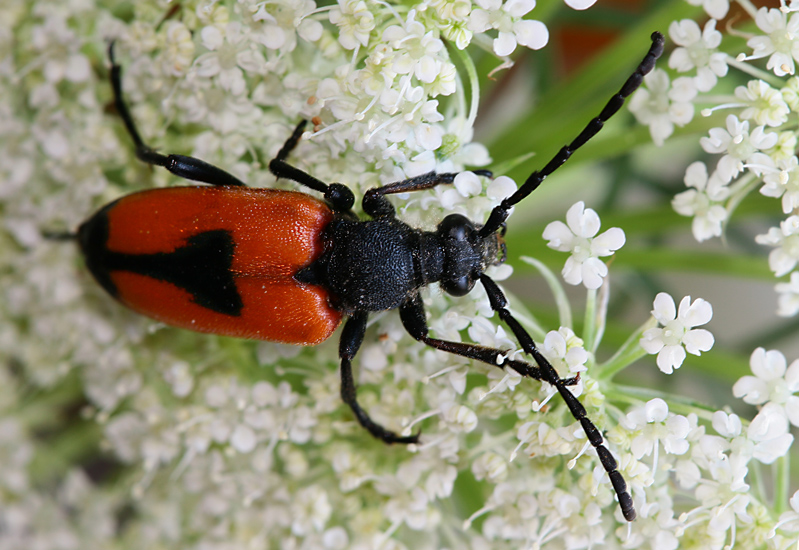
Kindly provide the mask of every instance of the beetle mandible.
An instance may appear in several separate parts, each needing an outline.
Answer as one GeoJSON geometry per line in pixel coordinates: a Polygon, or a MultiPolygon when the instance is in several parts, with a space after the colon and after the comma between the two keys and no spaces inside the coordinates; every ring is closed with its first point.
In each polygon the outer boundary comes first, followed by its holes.
{"type": "Polygon", "coordinates": [[[401,436],[374,422],[358,402],[351,364],[363,342],[369,313],[398,308],[402,324],[413,338],[435,348],[553,384],[581,425],[610,478],[625,518],[632,522],[636,514],[626,484],[600,433],[568,386],[577,384],[577,378],[561,379],[530,336],[508,310],[505,295],[485,271],[488,266],[504,261],[503,226],[513,207],[529,195],[579,148],[595,135],[640,85],[664,50],[664,37],[655,31],[647,54],[619,91],[571,143],[563,147],[541,170],[533,172],[518,190],[494,208],[482,226],[457,213],[446,216],[433,231],[415,229],[398,219],[387,195],[423,190],[454,182],[456,173],[430,173],[367,190],[361,203],[369,220],[360,220],[352,210],[355,195],[341,183],[328,184],[289,164],[286,160],[299,141],[306,123],[300,122],[268,167],[275,176],[293,181],[323,195],[322,201],[306,193],[249,187],[228,172],[191,156],[158,153],[143,142],[123,97],[120,66],[114,61],[113,43],[108,47],[115,107],[135,145],[136,156],[145,163],[164,167],[178,177],[210,185],[149,190],[127,195],[107,205],[82,224],[75,235],[93,277],[109,294],[134,310],[171,325],[204,332],[312,346],[328,338],[346,316],[339,344],[341,396],[362,426],[385,443],[417,443],[419,435],[401,436]],[[507,358],[505,350],[430,338],[420,290],[434,282],[453,297],[466,295],[480,281],[492,307],[535,364],[507,358]]]}

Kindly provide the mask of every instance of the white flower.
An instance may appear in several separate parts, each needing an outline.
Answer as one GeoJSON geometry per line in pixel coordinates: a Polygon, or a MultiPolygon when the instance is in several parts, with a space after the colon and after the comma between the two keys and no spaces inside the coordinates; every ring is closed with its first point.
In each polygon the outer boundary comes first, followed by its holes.
{"type": "Polygon", "coordinates": [[[161,56],[162,58],[162,66],[165,73],[172,76],[182,76],[191,65],[194,58],[195,47],[192,39],[192,35],[188,28],[182,23],[170,20],[166,22],[165,39],[166,39],[161,56]]]}
{"type": "Polygon", "coordinates": [[[786,283],[779,283],[775,285],[775,291],[779,294],[778,299],[778,309],[777,314],[784,317],[790,317],[799,313],[799,272],[796,271],[791,274],[790,281],[786,283]]]}
{"type": "Polygon", "coordinates": [[[765,234],[758,235],[754,238],[757,243],[774,247],[769,256],[769,265],[775,276],[780,277],[792,271],[799,261],[799,216],[793,215],[782,221],[779,228],[773,227],[765,234]]]}
{"type": "Polygon", "coordinates": [[[558,331],[551,331],[545,336],[541,351],[545,356],[559,372],[564,372],[575,373],[587,371],[585,364],[588,359],[588,352],[584,349],[582,339],[578,338],[572,330],[562,326],[558,331]]]}
{"type": "Polygon", "coordinates": [[[765,172],[763,178],[764,184],[760,189],[760,193],[766,196],[777,198],[782,197],[782,209],[785,214],[790,213],[799,207],[799,159],[794,155],[784,159],[778,159],[776,163],[777,170],[769,171],[765,172]]]}
{"type": "Polygon", "coordinates": [[[757,59],[770,56],[767,65],[767,69],[772,69],[777,77],[795,73],[795,60],[799,60],[799,43],[797,39],[799,31],[799,14],[792,14],[789,19],[787,14],[776,8],[768,9],[764,7],[759,9],[755,18],[755,22],[760,29],[765,32],[767,36],[754,36],[747,41],[747,45],[753,49],[753,54],[746,59],[757,59]]]}
{"type": "Polygon", "coordinates": [[[693,119],[695,109],[692,101],[698,92],[693,78],[681,77],[674,80],[673,85],[665,71],[656,68],[644,78],[644,85],[635,92],[629,102],[629,109],[639,122],[649,126],[653,142],[657,145],[661,145],[674,132],[674,125],[683,126],[693,119]]]}
{"type": "Polygon", "coordinates": [[[708,470],[712,479],[703,479],[701,483],[697,485],[695,496],[703,504],[697,510],[703,510],[709,519],[706,529],[709,536],[716,540],[723,540],[726,535],[726,531],[736,526],[736,519],[742,523],[751,523],[751,518],[747,512],[747,508],[752,497],[749,494],[749,486],[745,481],[748,470],[748,458],[737,454],[729,456],[725,454],[709,463],[708,470]]]}
{"type": "Polygon", "coordinates": [[[680,72],[685,72],[696,68],[697,74],[694,80],[697,90],[701,92],[708,92],[716,85],[718,77],[722,77],[727,74],[726,53],[715,51],[721,43],[722,34],[715,29],[716,21],[711,19],[706,23],[704,29],[700,30],[699,25],[691,19],[672,22],[669,28],[669,34],[674,43],[680,46],[673,51],[669,59],[669,67],[680,72]]]}
{"type": "Polygon", "coordinates": [[[42,73],[48,84],[55,85],[65,79],[74,83],[85,82],[91,77],[91,65],[87,57],[80,52],[82,41],[76,34],[74,30],[67,28],[66,19],[59,17],[48,17],[43,24],[32,26],[30,40],[32,45],[41,56],[41,63],[43,63],[42,73]]]}
{"type": "Polygon", "coordinates": [[[314,42],[322,38],[323,26],[317,21],[307,16],[317,8],[314,0],[274,0],[267,2],[261,2],[257,4],[258,8],[251,18],[255,21],[263,21],[260,27],[253,27],[253,39],[270,49],[278,49],[288,52],[293,51],[296,47],[298,35],[308,42],[314,42]]]}
{"type": "Polygon", "coordinates": [[[359,46],[367,46],[371,32],[375,27],[374,15],[368,8],[365,0],[339,0],[338,5],[333,7],[329,13],[329,19],[331,23],[339,27],[338,40],[345,49],[352,50],[359,46]]]}
{"type": "Polygon", "coordinates": [[[382,40],[390,45],[395,51],[392,58],[392,69],[398,74],[412,74],[423,83],[432,83],[437,77],[442,68],[443,60],[439,54],[444,48],[443,42],[432,30],[428,30],[421,22],[415,20],[416,10],[411,10],[404,25],[391,25],[382,33],[382,40]]]}
{"type": "Polygon", "coordinates": [[[757,126],[750,134],[748,121],[741,122],[736,115],[728,115],[726,122],[726,128],[710,128],[708,137],[701,138],[700,143],[705,151],[709,153],[724,153],[717,165],[717,172],[725,181],[729,181],[744,169],[744,162],[756,165],[749,168],[758,176],[763,170],[757,166],[768,166],[772,164],[771,158],[759,151],[771,148],[777,144],[779,137],[777,133],[765,131],[764,126],[757,126]]]}
{"type": "Polygon", "coordinates": [[[690,423],[686,417],[669,413],[668,405],[662,398],[655,398],[640,407],[634,409],[621,419],[620,423],[628,430],[636,433],[631,444],[631,451],[637,460],[654,453],[657,458],[657,446],[662,443],[665,451],[670,454],[682,455],[688,451],[689,443],[686,439],[690,431],[690,423]]]}
{"type": "Polygon", "coordinates": [[[688,3],[695,6],[702,6],[706,13],[712,18],[717,20],[721,20],[727,15],[729,8],[729,0],[687,0],[688,3]]]}
{"type": "Polygon", "coordinates": [[[238,22],[232,22],[221,28],[215,25],[205,26],[200,33],[202,45],[210,51],[196,58],[194,67],[198,76],[206,78],[214,77],[218,86],[235,96],[242,95],[245,91],[246,85],[242,68],[254,74],[262,70],[265,61],[261,54],[251,48],[247,30],[238,22]]]}
{"type": "Polygon", "coordinates": [[[722,232],[722,226],[728,217],[728,213],[722,202],[729,198],[730,189],[715,171],[708,179],[707,168],[703,162],[698,161],[693,163],[687,168],[684,180],[686,186],[695,188],[677,194],[672,201],[672,206],[677,213],[684,216],[693,216],[692,231],[697,241],[701,242],[710,238],[720,236],[722,232]]]}
{"type": "Polygon", "coordinates": [[[303,536],[313,532],[322,532],[333,512],[333,508],[324,489],[318,485],[313,485],[301,489],[294,494],[290,504],[291,534],[298,536],[303,536]]]}
{"type": "Polygon", "coordinates": [[[548,29],[541,21],[521,18],[535,7],[535,0],[510,0],[504,3],[500,0],[482,0],[476,3],[481,7],[473,9],[470,15],[468,27],[473,32],[482,33],[490,29],[498,29],[498,36],[493,42],[493,49],[496,56],[504,57],[509,55],[520,45],[537,50],[545,46],[549,39],[548,29]]]}
{"type": "Polygon", "coordinates": [[[780,126],[787,121],[790,110],[781,93],[760,79],[749,81],[746,87],[740,86],[736,88],[735,95],[744,101],[749,106],[740,113],[740,118],[746,120],[753,120],[756,124],[774,127],[780,126]]]}
{"type": "Polygon", "coordinates": [[[585,208],[584,203],[581,201],[574,204],[566,213],[567,225],[560,221],[549,223],[543,233],[543,238],[549,241],[548,246],[556,250],[571,253],[562,271],[563,278],[568,284],[576,285],[582,283],[589,289],[596,289],[600,287],[604,278],[608,272],[607,267],[598,257],[611,255],[625,244],[625,233],[619,228],[611,228],[599,235],[600,220],[596,212],[589,208],[585,208]]]}
{"type": "Polygon", "coordinates": [[[645,331],[640,341],[640,345],[648,354],[658,354],[657,363],[660,370],[667,374],[671,374],[673,370],[681,366],[686,356],[686,351],[695,355],[701,355],[701,351],[708,351],[714,344],[713,334],[704,329],[694,329],[693,327],[705,324],[712,318],[712,306],[706,301],[698,297],[692,304],[690,296],[685,297],[680,301],[679,311],[676,310],[673,298],[665,293],[659,293],[655,299],[652,314],[663,328],[652,328],[645,331]]]}
{"type": "Polygon", "coordinates": [[[778,525],[784,529],[793,532],[799,532],[799,490],[797,490],[789,500],[792,510],[784,512],[780,515],[778,525]]]}
{"type": "Polygon", "coordinates": [[[785,356],[778,350],[766,350],[760,347],[753,352],[750,358],[750,365],[754,376],[745,376],[739,379],[733,387],[733,395],[738,398],[742,398],[747,404],[760,405],[771,403],[783,408],[784,413],[793,425],[799,426],[799,395],[795,395],[799,390],[799,360],[793,361],[790,366],[786,366],[785,356]]]}
{"type": "Polygon", "coordinates": [[[793,436],[789,432],[789,422],[782,407],[774,403],[767,403],[750,423],[746,431],[747,445],[740,451],[746,456],[750,456],[765,464],[771,464],[778,458],[785,455],[793,442],[793,436]]]}

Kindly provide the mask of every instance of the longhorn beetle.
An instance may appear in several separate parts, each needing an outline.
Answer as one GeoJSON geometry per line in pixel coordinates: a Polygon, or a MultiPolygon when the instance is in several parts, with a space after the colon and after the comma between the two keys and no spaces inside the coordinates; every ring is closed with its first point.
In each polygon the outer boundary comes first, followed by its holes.
{"type": "Polygon", "coordinates": [[[369,313],[398,308],[402,324],[412,337],[434,348],[502,368],[508,367],[525,376],[553,384],[581,425],[610,478],[625,518],[631,522],[636,516],[631,497],[616,462],[582,404],[566,387],[577,383],[577,378],[561,379],[530,336],[508,310],[506,298],[496,283],[485,274],[487,266],[504,262],[503,226],[512,208],[531,193],[578,149],[596,134],[650,72],[663,51],[664,37],[655,31],[648,53],[619,91],[570,144],[565,146],[539,171],[533,172],[518,190],[495,207],[484,224],[476,224],[460,214],[448,214],[433,231],[416,230],[398,219],[386,195],[422,190],[453,182],[456,173],[430,173],[367,190],[361,204],[370,220],[360,220],[352,210],[355,195],[341,183],[328,184],[290,165],[286,160],[300,139],[306,122],[300,122],[268,167],[275,176],[293,181],[323,195],[323,201],[306,193],[248,187],[234,176],[197,158],[156,152],[142,141],[122,94],[121,69],[114,59],[113,43],[109,46],[110,76],[117,111],[135,145],[136,156],[145,163],[164,167],[178,177],[210,185],[147,190],[125,196],[107,205],[82,224],[75,235],[92,275],[107,292],[133,310],[171,325],[209,333],[311,346],[328,338],[346,316],[339,343],[341,396],[362,426],[385,443],[417,443],[419,435],[401,436],[374,422],[358,403],[351,364],[363,341],[369,313]],[[507,358],[505,350],[429,337],[420,289],[436,282],[452,296],[465,296],[479,280],[485,289],[492,307],[536,364],[507,358]]]}

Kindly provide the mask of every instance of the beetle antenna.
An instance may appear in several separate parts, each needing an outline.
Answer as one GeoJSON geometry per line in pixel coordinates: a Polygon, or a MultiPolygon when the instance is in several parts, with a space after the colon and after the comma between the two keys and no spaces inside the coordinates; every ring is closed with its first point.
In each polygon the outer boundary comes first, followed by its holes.
{"type": "Polygon", "coordinates": [[[57,241],[68,241],[77,239],[77,233],[67,232],[62,232],[45,230],[41,232],[41,233],[44,238],[48,240],[57,241]]]}
{"type": "Polygon", "coordinates": [[[643,82],[643,77],[654,68],[656,60],[662,55],[664,47],[664,36],[658,32],[654,32],[651,36],[652,43],[648,52],[635,70],[627,80],[617,94],[612,96],[599,115],[590,121],[583,130],[570,144],[565,146],[539,171],[533,172],[519,189],[512,195],[504,200],[493,209],[486,224],[480,229],[480,236],[484,238],[495,232],[507,218],[511,208],[529,195],[551,174],[568,160],[572,154],[600,131],[606,121],[612,117],[621,107],[625,101],[643,82]]]}
{"type": "Polygon", "coordinates": [[[605,445],[601,432],[587,416],[587,411],[576,396],[574,396],[551,364],[538,349],[533,339],[507,309],[507,299],[494,281],[485,275],[481,275],[480,279],[487,293],[492,310],[497,312],[502,321],[509,327],[520,344],[523,350],[534,358],[539,367],[542,379],[554,386],[561,395],[573,416],[581,425],[590,443],[595,449],[617,495],[624,518],[628,521],[632,521],[636,518],[636,514],[631,496],[627,489],[627,484],[618,469],[617,462],[605,445]]]}

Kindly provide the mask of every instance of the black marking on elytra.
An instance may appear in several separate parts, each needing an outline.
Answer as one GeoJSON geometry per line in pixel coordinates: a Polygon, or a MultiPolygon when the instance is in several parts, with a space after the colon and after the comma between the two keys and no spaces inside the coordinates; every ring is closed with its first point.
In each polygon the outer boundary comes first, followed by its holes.
{"type": "Polygon", "coordinates": [[[114,297],[119,298],[119,292],[109,275],[114,271],[126,271],[146,276],[175,285],[191,294],[193,303],[217,313],[239,317],[243,308],[243,301],[237,290],[231,267],[235,249],[235,244],[230,233],[222,229],[195,234],[188,238],[185,245],[166,253],[140,254],[128,254],[111,251],[106,248],[108,236],[108,213],[115,203],[111,203],[78,228],[78,239],[87,261],[87,266],[100,285],[114,297]]]}

